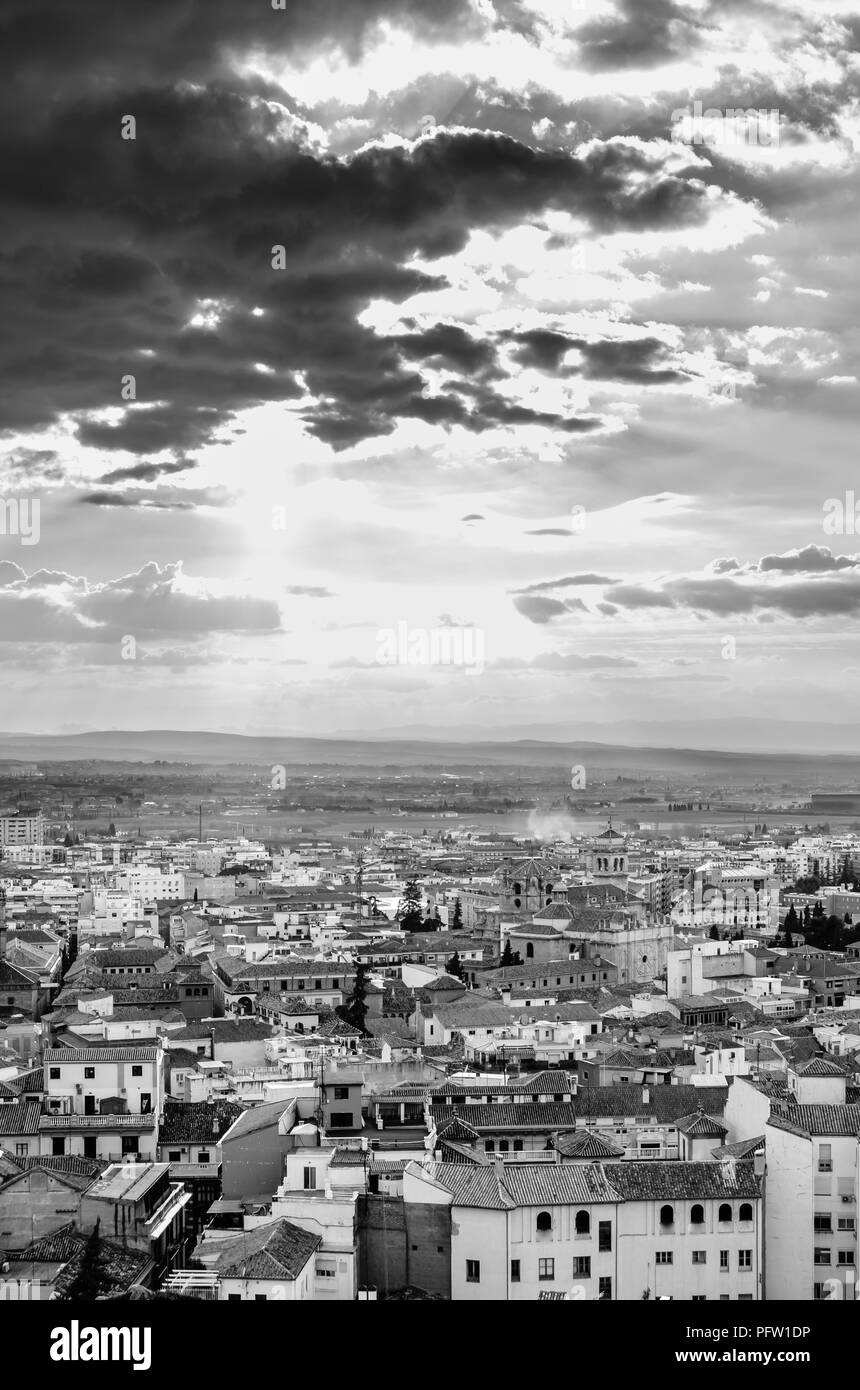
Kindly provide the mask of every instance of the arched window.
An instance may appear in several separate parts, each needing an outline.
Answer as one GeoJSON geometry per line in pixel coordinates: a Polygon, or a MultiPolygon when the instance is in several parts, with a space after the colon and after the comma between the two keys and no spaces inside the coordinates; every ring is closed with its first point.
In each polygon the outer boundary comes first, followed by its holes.
{"type": "Polygon", "coordinates": [[[674,1223],[674,1211],[672,1206],[667,1204],[661,1207],[660,1216],[660,1222],[661,1226],[672,1226],[674,1223]]]}
{"type": "Polygon", "coordinates": [[[751,1222],[753,1219],[753,1209],[751,1203],[742,1203],[739,1210],[739,1220],[742,1222],[751,1222]]]}
{"type": "Polygon", "coordinates": [[[691,1209],[691,1223],[696,1225],[704,1223],[704,1207],[700,1204],[694,1204],[691,1209]]]}
{"type": "Polygon", "coordinates": [[[521,895],[522,889],[520,883],[514,883],[513,890],[514,894],[518,896],[521,895]]]}
{"type": "Polygon", "coordinates": [[[546,1211],[543,1211],[538,1214],[536,1222],[536,1228],[538,1233],[548,1232],[552,1230],[552,1219],[550,1213],[546,1211]]]}
{"type": "Polygon", "coordinates": [[[732,1209],[731,1205],[727,1203],[724,1203],[719,1206],[718,1217],[719,1222],[723,1223],[732,1221],[732,1209]]]}
{"type": "Polygon", "coordinates": [[[576,1235],[588,1235],[590,1232],[590,1216],[587,1211],[581,1210],[576,1213],[575,1222],[575,1231],[576,1235]]]}
{"type": "Polygon", "coordinates": [[[509,1141],[505,1140],[499,1140],[499,1152],[509,1152],[509,1141]]]}

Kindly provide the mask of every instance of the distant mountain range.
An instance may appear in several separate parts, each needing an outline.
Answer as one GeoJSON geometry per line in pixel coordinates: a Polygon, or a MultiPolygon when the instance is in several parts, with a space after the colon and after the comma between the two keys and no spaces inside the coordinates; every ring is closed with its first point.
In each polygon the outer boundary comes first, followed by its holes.
{"type": "MultiPolygon", "coordinates": [[[[653,772],[720,774],[739,780],[791,781],[794,775],[807,781],[820,777],[826,785],[860,784],[860,753],[853,726],[817,726],[816,734],[831,730],[835,748],[806,747],[802,725],[769,723],[770,740],[785,740],[783,751],[766,748],[763,734],[754,752],[748,745],[734,748],[678,746],[690,725],[674,726],[675,744],[669,744],[666,727],[653,724],[652,742],[614,741],[604,725],[601,739],[584,739],[585,728],[596,731],[600,726],[578,726],[578,736],[548,737],[544,728],[539,738],[482,729],[479,734],[465,729],[431,738],[414,730],[393,730],[386,736],[359,735],[324,738],[256,736],[210,731],[156,730],[126,731],[110,730],[71,734],[0,734],[0,760],[48,761],[149,762],[159,759],[172,762],[269,765],[286,764],[361,766],[446,767],[473,765],[555,767],[581,763],[587,768],[641,777],[653,772]]],[[[743,731],[745,741],[754,735],[748,726],[743,731]]],[[[700,730],[714,727],[702,721],[700,730]]]]}

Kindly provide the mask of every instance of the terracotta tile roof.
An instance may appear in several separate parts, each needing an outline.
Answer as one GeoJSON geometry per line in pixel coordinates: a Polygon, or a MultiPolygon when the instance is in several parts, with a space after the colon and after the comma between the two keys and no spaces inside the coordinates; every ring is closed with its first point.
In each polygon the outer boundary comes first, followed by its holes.
{"type": "Polygon", "coordinates": [[[728,1127],[700,1110],[692,1114],[679,1118],[676,1122],[678,1130],[691,1138],[704,1137],[722,1138],[728,1133],[728,1127]]]}
{"type": "Polygon", "coordinates": [[[694,1162],[649,1160],[601,1164],[604,1174],[623,1200],[698,1200],[710,1198],[755,1198],[760,1196],[760,1179],[755,1176],[753,1164],[748,1162],[694,1162]]]}
{"type": "Polygon", "coordinates": [[[810,1137],[851,1137],[860,1135],[860,1105],[818,1104],[795,1104],[791,1106],[777,1105],[772,1109],[768,1123],[781,1127],[786,1127],[779,1121],[787,1121],[798,1131],[810,1137]]]}
{"type": "Polygon", "coordinates": [[[624,1152],[622,1147],[585,1128],[560,1136],[555,1143],[556,1150],[566,1158],[577,1159],[606,1160],[621,1157],[624,1152]]]}
{"type": "Polygon", "coordinates": [[[159,1129],[159,1146],[217,1143],[223,1134],[244,1111],[244,1107],[234,1102],[220,1100],[212,1102],[182,1102],[168,1101],[165,1106],[164,1116],[159,1129]]]}
{"type": "Polygon", "coordinates": [[[576,1129],[576,1115],[573,1105],[568,1102],[543,1102],[509,1103],[499,1103],[456,1106],[431,1106],[431,1115],[440,1134],[445,1133],[452,1138],[464,1136],[454,1134],[444,1128],[448,1120],[459,1119],[478,1133],[489,1134],[504,1131],[517,1132],[526,1131],[551,1132],[556,1129],[576,1129]]]}
{"type": "Polygon", "coordinates": [[[38,1133],[41,1108],[39,1100],[34,1100],[17,1101],[16,1103],[0,1105],[0,1135],[6,1136],[11,1135],[34,1135],[38,1133]]]}
{"type": "Polygon", "coordinates": [[[285,1219],[240,1233],[234,1238],[219,1242],[219,1249],[213,1266],[222,1278],[293,1280],[299,1276],[310,1258],[322,1243],[322,1236],[302,1230],[285,1219]]]}
{"type": "Polygon", "coordinates": [[[129,1062],[136,1063],[157,1061],[162,1053],[160,1047],[149,1045],[132,1045],[122,1046],[111,1045],[102,1047],[68,1048],[47,1048],[43,1058],[45,1065],[73,1064],[99,1062],[129,1062]]]}
{"type": "Polygon", "coordinates": [[[765,1136],[761,1135],[754,1138],[723,1146],[712,1150],[712,1158],[717,1159],[729,1157],[741,1160],[751,1159],[756,1152],[765,1148],[765,1136]]]}

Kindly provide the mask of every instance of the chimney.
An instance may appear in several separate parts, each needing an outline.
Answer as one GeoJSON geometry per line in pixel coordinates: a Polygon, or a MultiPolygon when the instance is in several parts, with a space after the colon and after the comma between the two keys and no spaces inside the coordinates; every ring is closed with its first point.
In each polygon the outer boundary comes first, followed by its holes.
{"type": "Polygon", "coordinates": [[[650,1097],[650,1092],[648,1086],[642,1086],[642,1102],[646,1107],[649,1103],[650,1097]]]}

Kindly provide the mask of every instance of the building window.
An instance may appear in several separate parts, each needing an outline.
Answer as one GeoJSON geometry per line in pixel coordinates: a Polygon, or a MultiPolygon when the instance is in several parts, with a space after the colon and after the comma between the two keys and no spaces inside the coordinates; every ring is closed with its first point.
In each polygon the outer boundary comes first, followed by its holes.
{"type": "Polygon", "coordinates": [[[192,989],[189,987],[185,987],[185,998],[192,997],[192,989]]]}
{"type": "Polygon", "coordinates": [[[65,1137],[52,1137],[52,1156],[61,1156],[65,1154],[65,1137]]]}
{"type": "Polygon", "coordinates": [[[228,1294],[228,1301],[242,1301],[241,1294],[228,1294]]]}
{"type": "Polygon", "coordinates": [[[612,1229],[611,1222],[607,1221],[600,1221],[598,1224],[598,1251],[611,1251],[612,1247],[612,1229]]]}
{"type": "Polygon", "coordinates": [[[132,1065],[131,1071],[132,1077],[142,1077],[143,1073],[143,1069],[142,1065],[132,1065]]]}
{"type": "Polygon", "coordinates": [[[706,1301],[707,1297],[706,1295],[691,1295],[691,1301],[706,1301]]]}
{"type": "Polygon", "coordinates": [[[661,1207],[660,1214],[660,1225],[665,1227],[674,1226],[674,1211],[672,1206],[667,1204],[661,1207]]]}
{"type": "Polygon", "coordinates": [[[495,1148],[495,1140],[485,1140],[485,1152],[494,1152],[495,1148]]]}
{"type": "Polygon", "coordinates": [[[738,1301],[753,1301],[753,1295],[750,1293],[742,1293],[738,1295],[738,1301]]]}
{"type": "Polygon", "coordinates": [[[831,1213],[814,1213],[813,1223],[815,1232],[832,1232],[831,1213]]]}
{"type": "Polygon", "coordinates": [[[336,1278],[336,1266],[333,1260],[321,1261],[316,1264],[316,1274],[318,1278],[336,1278]]]}
{"type": "Polygon", "coordinates": [[[552,1228],[552,1219],[550,1213],[546,1211],[543,1211],[538,1214],[536,1221],[536,1229],[538,1233],[542,1233],[551,1232],[552,1228]]]}
{"type": "Polygon", "coordinates": [[[59,1080],[61,1077],[61,1069],[58,1067],[49,1067],[49,1079],[55,1080],[59,1080]]]}
{"type": "Polygon", "coordinates": [[[837,1227],[838,1231],[846,1232],[855,1230],[855,1217],[837,1217],[837,1227]]]}
{"type": "Polygon", "coordinates": [[[182,1158],[182,1154],[181,1150],[173,1150],[168,1152],[168,1162],[181,1162],[182,1158]]]}
{"type": "Polygon", "coordinates": [[[673,1265],[673,1252],[669,1251],[657,1251],[655,1257],[655,1265],[673,1265]]]}
{"type": "Polygon", "coordinates": [[[720,1250],[719,1254],[720,1256],[720,1272],[729,1272],[729,1260],[730,1252],[727,1250],[720,1250]]]}
{"type": "Polygon", "coordinates": [[[819,1145],[818,1156],[818,1172],[832,1172],[832,1145],[823,1143],[819,1145]]]}
{"type": "Polygon", "coordinates": [[[608,1276],[600,1276],[598,1283],[598,1301],[611,1301],[612,1297],[612,1278],[608,1276]]]}
{"type": "Polygon", "coordinates": [[[349,1100],[349,1088],[345,1086],[334,1086],[334,1100],[349,1100]]]}
{"type": "Polygon", "coordinates": [[[509,1141],[505,1140],[499,1140],[499,1153],[507,1153],[509,1150],[509,1141]]]}
{"type": "Polygon", "coordinates": [[[738,1270],[752,1270],[752,1250],[738,1250],[738,1270]]]}
{"type": "Polygon", "coordinates": [[[731,1223],[732,1219],[732,1209],[731,1205],[727,1203],[724,1203],[719,1206],[718,1215],[718,1221],[721,1223],[731,1223]]]}
{"type": "Polygon", "coordinates": [[[575,1222],[575,1234],[578,1236],[586,1236],[590,1234],[590,1215],[587,1211],[581,1210],[576,1213],[575,1222]]]}
{"type": "Polygon", "coordinates": [[[84,1080],[90,1080],[95,1079],[95,1067],[84,1067],[84,1080]]]}
{"type": "Polygon", "coordinates": [[[17,1157],[27,1156],[29,1152],[29,1144],[25,1142],[23,1143],[16,1143],[15,1152],[17,1157]]]}
{"type": "Polygon", "coordinates": [[[351,1112],[336,1112],[332,1111],[330,1118],[330,1128],[349,1128],[353,1127],[353,1116],[351,1112]]]}
{"type": "Polygon", "coordinates": [[[511,1260],[510,1273],[511,1282],[520,1282],[520,1260],[511,1260]]]}
{"type": "Polygon", "coordinates": [[[831,1265],[831,1253],[829,1249],[822,1247],[814,1247],[814,1265],[831,1265]]]}
{"type": "Polygon", "coordinates": [[[480,1282],[480,1260],[466,1260],[466,1281],[476,1283],[480,1282]]]}
{"type": "Polygon", "coordinates": [[[580,1256],[573,1259],[573,1273],[574,1277],[580,1277],[591,1278],[591,1260],[590,1256],[580,1256]]]}
{"type": "Polygon", "coordinates": [[[524,1146],[522,1140],[514,1140],[512,1146],[514,1152],[519,1152],[523,1151],[524,1146]]]}
{"type": "Polygon", "coordinates": [[[742,1203],[739,1209],[739,1222],[751,1222],[753,1219],[753,1211],[752,1204],[748,1203],[742,1203]]]}
{"type": "Polygon", "coordinates": [[[539,1267],[539,1280],[554,1280],[554,1258],[541,1258],[538,1263],[539,1267]]]}
{"type": "Polygon", "coordinates": [[[854,1265],[855,1259],[853,1250],[839,1250],[837,1253],[837,1264],[841,1266],[854,1265]]]}
{"type": "Polygon", "coordinates": [[[692,1250],[692,1263],[695,1265],[702,1265],[706,1264],[706,1251],[702,1250],[692,1250]]]}
{"type": "Polygon", "coordinates": [[[694,1204],[691,1209],[690,1219],[692,1224],[699,1225],[704,1223],[704,1207],[700,1204],[694,1204]]]}
{"type": "Polygon", "coordinates": [[[134,1135],[130,1136],[123,1135],[121,1139],[121,1152],[123,1156],[137,1156],[139,1149],[139,1141],[138,1136],[134,1135]]]}
{"type": "Polygon", "coordinates": [[[210,1161],[210,1154],[208,1151],[198,1150],[198,1163],[203,1164],[208,1164],[210,1161]]]}

